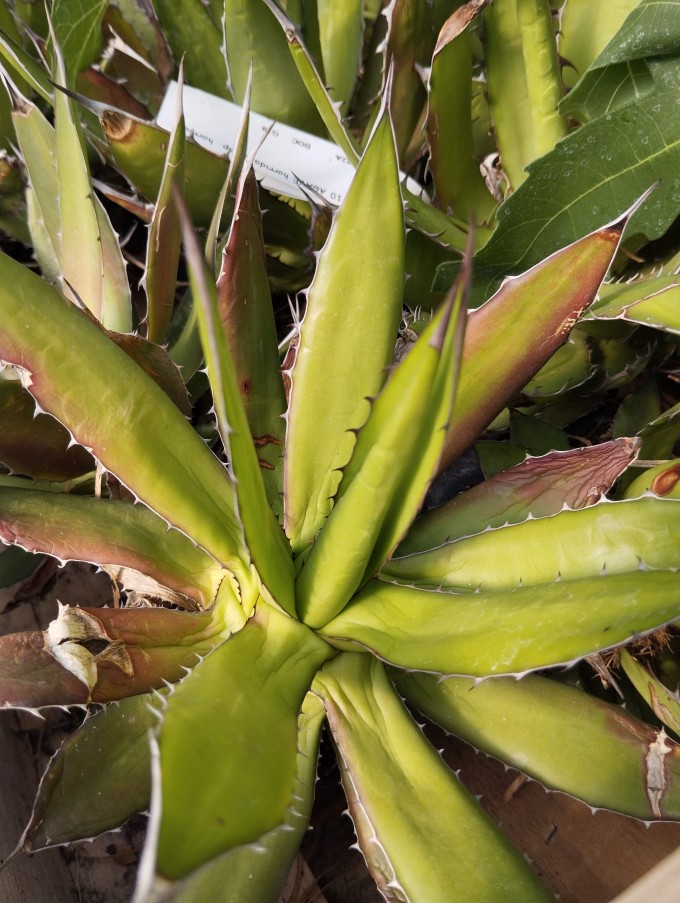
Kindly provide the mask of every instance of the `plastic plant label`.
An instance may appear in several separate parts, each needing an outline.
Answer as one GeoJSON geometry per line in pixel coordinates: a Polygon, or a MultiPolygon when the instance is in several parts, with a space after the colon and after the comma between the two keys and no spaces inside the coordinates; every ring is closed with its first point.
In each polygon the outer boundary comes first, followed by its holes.
{"type": "MultiPolygon", "coordinates": [[[[254,161],[255,174],[263,187],[272,192],[294,198],[307,199],[310,193],[320,195],[329,203],[337,206],[341,203],[352,180],[355,169],[337,145],[329,141],[277,122],[257,113],[250,112],[247,150],[249,154],[264,132],[271,128],[254,161]]],[[[185,84],[183,96],[185,123],[195,142],[216,154],[230,156],[233,150],[242,111],[240,106],[185,84]]],[[[171,131],[176,107],[177,82],[171,80],[157,117],[158,126],[171,131]]],[[[423,189],[409,177],[407,184],[410,191],[420,195],[423,189]]]]}

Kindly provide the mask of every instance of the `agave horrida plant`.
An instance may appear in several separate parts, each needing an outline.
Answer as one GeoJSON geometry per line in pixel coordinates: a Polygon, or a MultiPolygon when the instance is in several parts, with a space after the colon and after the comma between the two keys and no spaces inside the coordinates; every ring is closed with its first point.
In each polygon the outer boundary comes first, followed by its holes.
{"type": "MultiPolygon", "coordinates": [[[[527,461],[415,520],[432,478],[457,458],[564,341],[592,299],[615,253],[627,216],[566,247],[506,285],[475,312],[466,313],[470,263],[407,356],[389,373],[401,315],[404,284],[404,215],[392,127],[384,110],[318,260],[301,325],[281,374],[254,183],[246,168],[241,178],[217,287],[185,222],[185,245],[220,440],[211,451],[187,422],[181,391],[164,392],[174,380],[161,348],[128,335],[129,301],[115,237],[91,193],[72,102],[58,92],[55,134],[31,105],[16,108],[18,130],[32,128],[54,152],[52,169],[30,166],[34,237],[44,280],[6,256],[0,257],[0,358],[35,400],[51,448],[72,440],[81,450],[73,472],[86,475],[95,460],[107,475],[105,493],[67,493],[62,482],[37,485],[9,475],[0,487],[0,530],[4,540],[35,552],[96,563],[148,604],[90,610],[63,606],[45,632],[8,635],[0,643],[0,694],[5,707],[105,704],[56,755],[45,776],[21,847],[28,850],[90,836],[151,805],[151,822],[136,898],[276,900],[309,819],[321,725],[327,717],[360,845],[378,885],[388,900],[542,900],[550,895],[425,739],[397,693],[443,726],[559,789],[641,818],[678,817],[678,746],[662,732],[572,687],[529,672],[577,660],[677,618],[677,501],[644,496],[613,502],[600,498],[636,452],[629,439],[527,461]]],[[[182,158],[179,118],[166,173],[182,158]]]]}

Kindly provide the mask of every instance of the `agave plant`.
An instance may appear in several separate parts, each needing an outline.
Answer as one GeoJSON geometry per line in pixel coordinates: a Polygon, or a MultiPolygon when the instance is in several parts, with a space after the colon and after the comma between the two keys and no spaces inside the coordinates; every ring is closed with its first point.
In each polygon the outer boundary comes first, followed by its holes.
{"type": "MultiPolygon", "coordinates": [[[[429,485],[486,427],[562,343],[593,298],[612,260],[629,214],[566,247],[503,287],[479,309],[468,314],[469,259],[446,299],[401,362],[391,369],[403,302],[405,225],[396,151],[389,115],[383,110],[315,268],[302,319],[281,372],[253,180],[246,166],[241,176],[217,285],[184,216],[184,240],[219,438],[211,450],[188,422],[157,347],[102,327],[107,311],[126,312],[118,268],[101,265],[104,248],[118,260],[106,221],[93,204],[76,217],[66,185],[87,183],[72,100],[59,92],[55,136],[57,212],[35,186],[48,281],[2,255],[0,357],[36,402],[37,423],[58,421],[63,439],[89,452],[107,479],[74,495],[57,482],[35,487],[20,477],[6,476],[0,494],[2,539],[28,550],[98,564],[145,605],[90,609],[63,605],[45,631],[2,638],[2,704],[37,711],[46,706],[116,702],[89,718],[48,767],[22,848],[33,849],[92,835],[151,805],[151,817],[136,899],[276,899],[309,820],[321,724],[328,720],[361,849],[381,891],[390,900],[546,900],[550,894],[427,742],[398,694],[448,728],[587,801],[649,819],[678,815],[678,747],[662,732],[576,689],[527,672],[569,663],[678,618],[675,525],[679,509],[673,499],[640,497],[613,503],[600,496],[636,454],[630,440],[529,461],[415,521],[429,485]],[[516,732],[498,728],[499,710],[517,724],[516,732]],[[615,779],[602,781],[601,763],[616,763],[615,779]],[[520,724],[528,716],[543,726],[526,734],[520,724]],[[89,266],[72,264],[76,246],[89,266]]],[[[166,170],[182,141],[179,115],[166,170]]]]}

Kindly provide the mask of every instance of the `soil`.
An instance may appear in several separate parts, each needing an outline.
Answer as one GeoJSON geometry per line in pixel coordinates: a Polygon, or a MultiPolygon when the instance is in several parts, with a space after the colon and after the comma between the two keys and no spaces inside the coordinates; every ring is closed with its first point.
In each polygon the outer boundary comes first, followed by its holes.
{"type": "MultiPolygon", "coordinates": [[[[654,824],[649,827],[633,819],[602,811],[592,812],[588,806],[561,793],[553,793],[431,726],[426,729],[436,747],[445,749],[444,757],[519,849],[523,850],[545,882],[563,903],[607,903],[680,845],[680,824],[654,824]]],[[[126,903],[131,899],[139,853],[143,841],[146,817],[140,814],[121,829],[91,841],[31,855],[19,854],[0,872],[0,900],[13,903],[126,903]]],[[[342,814],[346,807],[329,741],[324,740],[311,830],[303,842],[302,853],[318,883],[313,884],[300,861],[286,903],[378,903],[382,899],[369,876],[360,853],[349,848],[356,842],[350,819],[342,814]]],[[[62,738],[76,726],[83,713],[72,715],[58,710],[47,712],[44,722],[31,715],[6,712],[0,718],[0,798],[3,816],[0,820],[0,860],[12,852],[28,819],[41,772],[62,738]]],[[[2,632],[42,628],[55,616],[57,599],[87,605],[112,603],[110,579],[84,565],[69,565],[55,572],[48,567],[41,579],[47,582],[38,596],[36,585],[30,591],[31,598],[8,608],[3,614],[2,632]]],[[[7,603],[7,596],[0,595],[0,608],[7,603]]]]}

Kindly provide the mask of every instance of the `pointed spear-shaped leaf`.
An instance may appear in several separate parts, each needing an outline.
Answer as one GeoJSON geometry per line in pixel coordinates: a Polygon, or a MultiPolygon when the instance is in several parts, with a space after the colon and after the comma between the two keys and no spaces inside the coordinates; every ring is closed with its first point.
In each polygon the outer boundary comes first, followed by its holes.
{"type": "Polygon", "coordinates": [[[468,903],[474,899],[488,903],[525,903],[552,899],[520,854],[511,847],[501,833],[426,740],[387,679],[382,665],[367,655],[341,654],[319,673],[312,687],[323,698],[333,738],[339,753],[342,779],[361,849],[372,874],[385,899],[427,901],[431,903],[468,903]],[[398,807],[393,806],[395,790],[398,794],[398,807]]]}
{"type": "Polygon", "coordinates": [[[102,566],[130,568],[149,576],[165,587],[193,599],[203,608],[209,608],[226,573],[214,559],[177,530],[168,531],[166,523],[149,509],[123,502],[35,490],[0,487],[0,540],[19,545],[32,552],[44,552],[63,560],[88,561],[102,566]]]}
{"type": "Polygon", "coordinates": [[[146,859],[160,876],[172,880],[182,878],[218,856],[243,845],[252,844],[284,822],[295,799],[297,759],[297,722],[302,702],[316,670],[333,651],[304,626],[262,602],[246,626],[201,662],[170,696],[159,731],[160,771],[152,800],[152,829],[146,859]]]}
{"type": "Polygon", "coordinates": [[[426,513],[416,521],[397,550],[398,558],[429,549],[485,530],[523,521],[530,517],[547,517],[556,514],[565,507],[576,509],[596,503],[636,456],[639,440],[623,438],[602,444],[563,451],[553,451],[541,457],[529,457],[523,462],[490,478],[426,513]]]}
{"type": "Polygon", "coordinates": [[[116,700],[162,687],[165,682],[178,680],[218,643],[222,642],[231,631],[223,616],[224,607],[230,606],[231,626],[239,629],[238,613],[232,592],[230,601],[225,600],[219,612],[192,613],[159,608],[79,608],[62,606],[57,617],[46,630],[15,633],[0,637],[0,707],[32,708],[116,700]]]}
{"type": "Polygon", "coordinates": [[[620,706],[604,702],[574,687],[536,675],[528,675],[518,681],[513,678],[501,678],[480,682],[454,677],[443,681],[432,675],[395,673],[397,688],[408,701],[441,726],[482,750],[525,772],[551,788],[569,793],[594,806],[610,809],[640,818],[680,818],[680,747],[661,732],[634,718],[620,706]]]}
{"type": "Polygon", "coordinates": [[[148,734],[157,722],[158,715],[153,706],[161,705],[158,694],[144,694],[124,699],[87,718],[76,734],[67,738],[49,762],[40,784],[31,817],[20,842],[20,848],[28,852],[87,838],[121,826],[129,817],[148,808],[150,796],[150,755],[148,734]]]}
{"type": "Polygon", "coordinates": [[[244,574],[247,558],[233,499],[233,489],[229,475],[162,390],[84,314],[33,273],[5,255],[0,255],[0,358],[24,369],[30,390],[37,402],[67,426],[80,444],[93,450],[95,457],[154,510],[201,545],[225,565],[239,572],[246,585],[251,579],[244,574]],[[85,367],[89,378],[83,383],[82,372],[85,367]],[[78,347],[78,356],[70,352],[78,347]]]}
{"type": "Polygon", "coordinates": [[[624,227],[637,205],[616,221],[557,252],[522,275],[508,280],[490,300],[468,317],[457,405],[449,427],[440,465],[442,471],[482,433],[497,415],[566,340],[574,324],[594,299],[618,246],[624,227]],[[514,337],[510,343],[502,338],[508,335],[514,337]]]}
{"type": "Polygon", "coordinates": [[[280,368],[277,337],[270,291],[267,278],[264,243],[255,177],[252,171],[243,174],[239,184],[234,216],[222,259],[221,269],[217,285],[219,313],[234,361],[238,386],[256,448],[269,505],[277,516],[282,513],[284,421],[286,399],[280,368]]]}
{"type": "Polygon", "coordinates": [[[177,208],[172,199],[176,188],[181,191],[184,181],[186,135],[182,104],[183,70],[180,66],[177,90],[177,104],[173,128],[169,139],[166,159],[147,239],[146,270],[142,281],[145,288],[147,301],[147,339],[162,345],[166,340],[174,304],[181,243],[181,224],[177,208]]]}
{"type": "Polygon", "coordinates": [[[641,568],[663,569],[680,568],[680,549],[677,542],[677,533],[680,528],[680,501],[673,499],[643,497],[617,502],[604,500],[593,506],[572,511],[566,510],[552,517],[531,519],[516,524],[489,530],[424,552],[388,561],[382,572],[402,582],[463,590],[511,588],[520,584],[525,586],[557,580],[635,571],[641,568]]]}
{"type": "Polygon", "coordinates": [[[355,441],[351,430],[362,427],[371,408],[368,398],[376,395],[382,387],[393,355],[393,345],[401,313],[404,278],[404,237],[403,214],[393,136],[387,112],[383,113],[332,228],[311,285],[292,374],[285,466],[285,528],[295,552],[301,551],[315,536],[329,512],[344,467],[348,461],[355,441]]]}
{"type": "MultiPolygon", "coordinates": [[[[239,511],[249,552],[267,593],[288,613],[295,614],[293,561],[285,536],[268,503],[260,465],[239,390],[237,372],[220,317],[216,289],[202,255],[186,210],[182,204],[183,235],[194,302],[197,306],[199,326],[220,434],[231,465],[239,511]]],[[[177,194],[175,202],[182,203],[177,194]]]]}
{"type": "Polygon", "coordinates": [[[338,648],[367,648],[384,660],[404,668],[444,674],[480,676],[518,673],[564,663],[627,641],[638,634],[650,631],[680,617],[679,579],[676,572],[641,571],[608,576],[590,577],[513,589],[461,594],[441,592],[372,581],[340,614],[319,632],[338,648]]]}
{"type": "Polygon", "coordinates": [[[680,699],[677,692],[673,693],[657,678],[653,675],[635,658],[626,649],[622,649],[620,655],[621,666],[633,685],[659,720],[678,737],[680,737],[680,699]]]}
{"type": "Polygon", "coordinates": [[[308,825],[314,794],[319,743],[325,712],[321,700],[310,691],[305,697],[298,720],[298,740],[296,782],[291,805],[280,824],[269,832],[261,836],[256,843],[238,847],[217,857],[172,886],[174,903],[194,903],[198,900],[218,899],[223,903],[277,903],[280,899],[294,859],[308,825]]]}
{"type": "Polygon", "coordinates": [[[373,575],[397,545],[419,508],[436,468],[444,434],[451,412],[466,316],[465,296],[469,278],[469,267],[465,267],[459,282],[409,354],[401,363],[374,404],[369,419],[359,434],[352,458],[345,469],[334,509],[316,540],[297,580],[296,591],[300,613],[306,623],[318,627],[337,614],[361,585],[373,575]]]}

